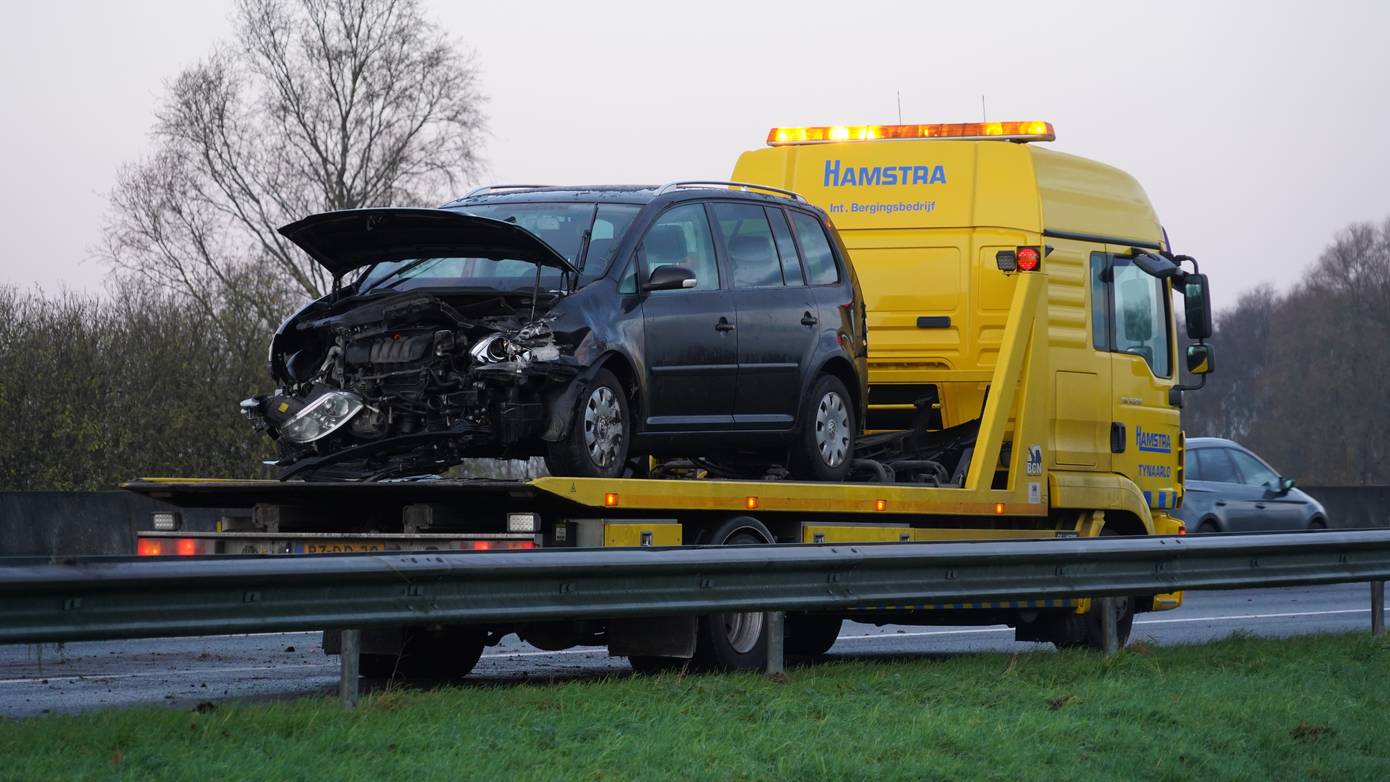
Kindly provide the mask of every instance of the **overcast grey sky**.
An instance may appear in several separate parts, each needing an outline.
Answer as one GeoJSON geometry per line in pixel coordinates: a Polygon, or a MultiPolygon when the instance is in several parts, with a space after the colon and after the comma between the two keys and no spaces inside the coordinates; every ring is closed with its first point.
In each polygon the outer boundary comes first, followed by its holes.
{"type": "MultiPolygon", "coordinates": [[[[1057,126],[1056,148],[1119,166],[1136,176],[1150,194],[1177,250],[1196,255],[1212,278],[1219,307],[1263,281],[1285,289],[1347,222],[1390,218],[1390,1],[1265,2],[854,2],[486,2],[425,0],[430,15],[475,53],[489,101],[488,182],[653,182],[684,177],[726,177],[740,151],[761,146],[771,125],[895,122],[900,91],[905,122],[978,120],[982,93],[991,119],[1045,119],[1057,126]]],[[[7,32],[1,52],[0,223],[9,241],[0,262],[0,282],[97,291],[107,270],[96,256],[116,168],[150,152],[149,128],[165,82],[230,35],[228,4],[179,0],[29,2],[2,0],[7,32]]]]}

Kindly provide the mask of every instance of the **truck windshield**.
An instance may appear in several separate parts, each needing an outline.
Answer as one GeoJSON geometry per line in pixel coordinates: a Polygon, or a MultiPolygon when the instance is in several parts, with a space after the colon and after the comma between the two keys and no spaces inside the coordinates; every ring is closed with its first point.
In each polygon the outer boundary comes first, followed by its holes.
{"type": "MultiPolygon", "coordinates": [[[[514,223],[536,235],[580,269],[580,287],[599,278],[607,271],[618,242],[639,211],[638,206],[619,204],[568,203],[509,203],[470,206],[460,211],[473,215],[514,223]],[[587,249],[580,258],[585,231],[591,231],[587,249]]],[[[507,290],[533,286],[537,266],[529,261],[515,259],[461,258],[429,258],[384,262],[370,267],[359,282],[359,290],[386,287],[401,290],[437,287],[480,287],[507,290]]],[[[561,270],[543,267],[541,277],[542,288],[559,288],[561,270]]]]}

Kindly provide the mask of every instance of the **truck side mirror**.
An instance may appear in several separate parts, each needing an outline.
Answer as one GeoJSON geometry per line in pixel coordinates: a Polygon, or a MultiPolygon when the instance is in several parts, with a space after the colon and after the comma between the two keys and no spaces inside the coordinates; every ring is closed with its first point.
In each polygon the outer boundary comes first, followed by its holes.
{"type": "Polygon", "coordinates": [[[644,291],[670,290],[695,288],[698,283],[696,276],[690,269],[674,264],[660,265],[652,271],[647,282],[642,286],[644,291]]]}
{"type": "Polygon", "coordinates": [[[1186,356],[1187,371],[1193,375],[1204,375],[1214,371],[1214,354],[1210,345],[1204,344],[1193,344],[1188,346],[1186,356]]]}
{"type": "Polygon", "coordinates": [[[1206,275],[1193,272],[1183,275],[1181,279],[1185,308],[1185,320],[1188,337],[1195,340],[1203,340],[1212,336],[1213,330],[1209,287],[1206,275]]]}

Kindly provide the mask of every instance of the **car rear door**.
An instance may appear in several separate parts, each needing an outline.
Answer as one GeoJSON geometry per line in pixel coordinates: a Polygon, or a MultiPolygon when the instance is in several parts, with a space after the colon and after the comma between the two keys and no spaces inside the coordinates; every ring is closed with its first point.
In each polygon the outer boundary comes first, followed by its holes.
{"type": "Polygon", "coordinates": [[[638,251],[640,280],[646,280],[654,268],[670,264],[684,265],[696,274],[695,288],[645,292],[642,305],[648,395],[645,428],[651,432],[720,429],[732,427],[737,373],[737,315],[731,292],[722,285],[713,236],[703,203],[677,205],[659,216],[646,233],[638,251]]]}
{"type": "Polygon", "coordinates": [[[733,286],[732,293],[738,318],[738,378],[734,409],[735,425],[745,429],[788,429],[793,425],[801,397],[804,376],[813,351],[818,321],[817,306],[800,273],[800,264],[792,248],[785,246],[790,235],[780,210],[768,210],[756,203],[713,202],[711,206],[733,286]],[[782,221],[775,233],[769,218],[782,221]],[[786,271],[796,272],[788,283],[786,271]],[[783,257],[791,249],[790,257],[783,257]]]}

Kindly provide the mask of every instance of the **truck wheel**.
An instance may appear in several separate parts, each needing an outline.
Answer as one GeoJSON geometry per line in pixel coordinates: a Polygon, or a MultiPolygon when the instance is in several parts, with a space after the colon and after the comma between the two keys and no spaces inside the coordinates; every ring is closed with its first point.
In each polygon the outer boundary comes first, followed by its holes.
{"type": "MultiPolygon", "coordinates": [[[[1017,629],[1017,640],[1050,641],[1059,649],[1080,648],[1104,649],[1104,639],[1101,615],[1099,609],[1099,600],[1095,599],[1086,614],[1070,613],[1049,616],[1022,624],[1017,629]]],[[[1116,596],[1118,604],[1117,629],[1118,644],[1121,649],[1126,645],[1131,635],[1135,614],[1136,599],[1131,596],[1116,596]]],[[[1103,527],[1101,535],[1107,537],[1120,534],[1103,527]]]]}
{"type": "Polygon", "coordinates": [[[469,674],[480,658],[484,646],[485,634],[480,628],[461,625],[449,625],[441,628],[409,627],[404,629],[401,655],[373,653],[360,655],[359,668],[362,675],[370,678],[443,679],[461,678],[469,674]]]}
{"type": "MultiPolygon", "coordinates": [[[[760,670],[766,667],[766,646],[764,616],[762,612],[744,612],[711,615],[700,618],[697,630],[697,640],[694,661],[701,668],[720,670],[760,670]]],[[[725,545],[766,544],[773,542],[773,536],[762,523],[752,517],[736,517],[725,522],[702,540],[704,544],[725,545]]]]}
{"type": "Polygon", "coordinates": [[[839,482],[845,479],[850,469],[857,432],[856,414],[850,396],[839,379],[830,375],[822,375],[812,386],[810,393],[803,401],[800,418],[800,429],[792,449],[789,467],[793,478],[812,481],[839,482]]]}
{"type": "Polygon", "coordinates": [[[822,614],[788,614],[786,618],[785,635],[785,650],[788,655],[800,657],[818,657],[827,653],[838,638],[843,622],[841,617],[822,614]]]}
{"type": "Polygon", "coordinates": [[[611,478],[620,477],[626,469],[632,429],[625,389],[615,376],[607,370],[600,370],[579,398],[578,406],[568,434],[562,441],[547,444],[545,464],[551,474],[557,476],[611,478]]]}

